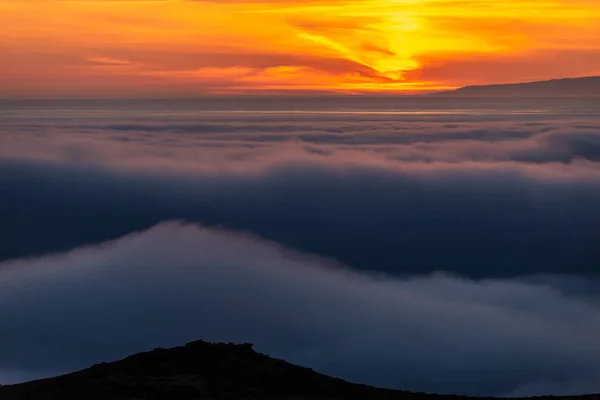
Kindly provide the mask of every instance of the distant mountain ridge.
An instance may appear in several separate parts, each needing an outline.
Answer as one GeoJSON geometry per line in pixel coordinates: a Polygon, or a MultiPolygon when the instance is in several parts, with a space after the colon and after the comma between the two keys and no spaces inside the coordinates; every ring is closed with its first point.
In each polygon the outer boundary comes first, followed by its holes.
{"type": "MultiPolygon", "coordinates": [[[[382,389],[347,382],[255,352],[250,344],[214,344],[197,340],[184,346],[170,349],[156,349],[150,352],[140,353],[116,362],[99,364],[82,371],[59,377],[15,385],[0,387],[0,400],[201,400],[249,400],[253,399],[274,400],[470,400],[465,396],[437,395],[382,389]]],[[[565,397],[538,397],[535,399],[574,400],[599,400],[600,395],[565,397]]]]}
{"type": "Polygon", "coordinates": [[[467,86],[451,91],[432,93],[431,96],[453,96],[476,97],[572,97],[576,96],[585,97],[600,97],[600,76],[592,76],[588,77],[557,79],[531,82],[507,84],[481,85],[467,86]]]}

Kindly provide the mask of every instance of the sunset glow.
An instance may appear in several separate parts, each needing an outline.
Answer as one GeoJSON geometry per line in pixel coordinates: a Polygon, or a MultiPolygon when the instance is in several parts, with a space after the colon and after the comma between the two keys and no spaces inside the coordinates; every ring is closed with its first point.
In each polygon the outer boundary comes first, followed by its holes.
{"type": "Polygon", "coordinates": [[[594,0],[245,0],[188,1],[184,0],[0,0],[0,97],[95,96],[101,97],[146,96],[185,96],[209,94],[328,92],[410,92],[446,89],[465,85],[523,81],[600,74],[600,3],[594,0]]]}

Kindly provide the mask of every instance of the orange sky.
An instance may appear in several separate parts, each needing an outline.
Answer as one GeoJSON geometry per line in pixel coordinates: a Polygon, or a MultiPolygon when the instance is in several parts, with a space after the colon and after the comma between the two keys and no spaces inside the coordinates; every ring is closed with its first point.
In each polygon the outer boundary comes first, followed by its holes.
{"type": "Polygon", "coordinates": [[[99,97],[180,96],[290,91],[379,92],[430,90],[474,84],[522,81],[569,76],[600,75],[600,1],[596,0],[159,0],[0,0],[0,97],[99,97]]]}

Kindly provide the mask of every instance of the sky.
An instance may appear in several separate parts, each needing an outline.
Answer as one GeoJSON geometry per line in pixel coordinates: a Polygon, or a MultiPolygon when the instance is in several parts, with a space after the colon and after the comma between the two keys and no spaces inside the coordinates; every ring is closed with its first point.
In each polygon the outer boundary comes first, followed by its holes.
{"type": "Polygon", "coordinates": [[[600,74],[600,3],[594,0],[249,0],[0,0],[0,97],[158,97],[271,93],[382,93],[395,92],[410,93],[447,89],[468,85],[526,81],[600,74]]]}

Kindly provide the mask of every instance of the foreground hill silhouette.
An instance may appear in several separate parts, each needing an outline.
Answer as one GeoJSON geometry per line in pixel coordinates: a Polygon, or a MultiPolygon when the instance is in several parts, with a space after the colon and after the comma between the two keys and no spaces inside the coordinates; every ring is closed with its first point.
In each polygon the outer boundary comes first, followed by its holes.
{"type": "Polygon", "coordinates": [[[557,79],[542,81],[524,83],[468,86],[452,91],[442,92],[431,94],[435,96],[445,97],[450,96],[483,97],[574,97],[600,97],[600,76],[594,76],[592,77],[557,79]]]}
{"type": "MultiPolygon", "coordinates": [[[[103,363],[82,371],[63,376],[16,385],[0,387],[0,400],[7,400],[147,400],[237,399],[320,400],[362,399],[377,400],[419,400],[470,399],[465,396],[443,396],[382,389],[350,383],[255,352],[250,345],[218,344],[199,341],[171,349],[159,349],[149,352],[137,354],[113,363],[103,363]]],[[[600,395],[557,397],[553,399],[568,399],[593,400],[600,399],[600,395]]]]}

